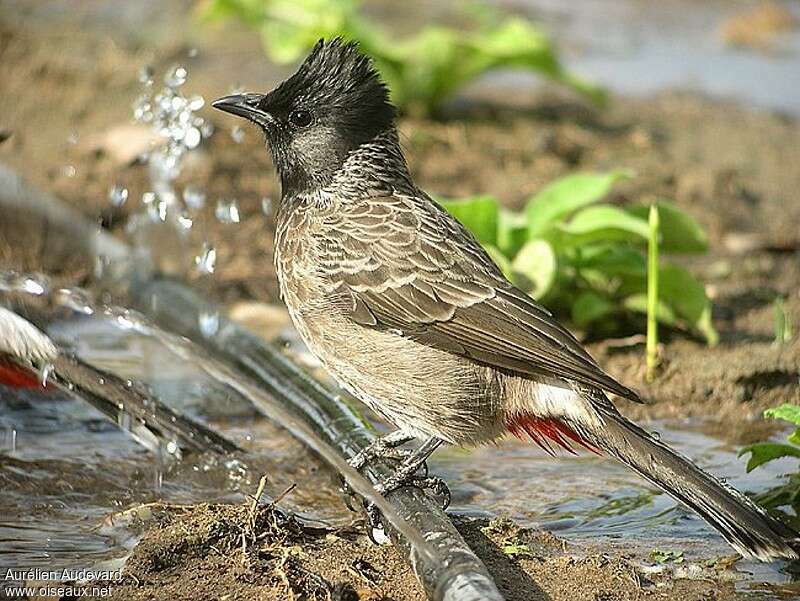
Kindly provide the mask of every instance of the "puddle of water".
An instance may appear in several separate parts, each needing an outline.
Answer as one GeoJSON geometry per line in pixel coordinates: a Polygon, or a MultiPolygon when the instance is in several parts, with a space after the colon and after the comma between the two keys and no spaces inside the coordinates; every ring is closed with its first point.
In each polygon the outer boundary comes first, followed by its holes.
{"type": "MultiPolygon", "coordinates": [[[[211,501],[242,501],[244,493],[252,493],[262,472],[269,476],[268,492],[274,496],[296,481],[298,487],[283,503],[309,517],[329,521],[349,520],[331,478],[318,470],[309,455],[291,438],[257,414],[233,392],[222,388],[152,340],[94,318],[57,323],[49,331],[58,341],[70,341],[84,358],[119,375],[147,381],[164,402],[201,420],[249,450],[247,456],[235,463],[207,457],[191,457],[174,466],[165,466],[87,406],[57,394],[0,394],[0,427],[8,444],[16,431],[16,449],[6,448],[0,467],[0,477],[4,483],[0,495],[0,566],[81,567],[125,554],[135,540],[111,529],[96,530],[105,516],[135,504],[157,500],[176,503],[211,501]]],[[[700,520],[612,460],[588,454],[553,458],[534,446],[510,438],[499,445],[480,448],[470,452],[450,448],[433,456],[430,467],[450,483],[455,511],[477,515],[509,514],[523,525],[548,528],[573,543],[572,551],[615,549],[645,557],[653,549],[683,550],[688,560],[730,555],[733,550],[700,520]]],[[[739,488],[752,491],[764,490],[793,465],[776,462],[747,475],[735,447],[704,434],[701,422],[672,422],[649,424],[666,441],[739,488]]],[[[777,567],[741,562],[736,566],[748,591],[759,590],[760,583],[787,583],[791,578],[777,567]]]]}
{"type": "Polygon", "coordinates": [[[90,567],[97,562],[125,554],[135,541],[111,528],[97,529],[107,515],[138,504],[157,500],[170,503],[243,502],[246,493],[254,494],[261,474],[268,474],[267,494],[276,496],[297,481],[299,490],[283,500],[286,506],[314,519],[330,521],[350,519],[338,497],[333,479],[321,474],[313,459],[302,447],[266,419],[255,414],[251,406],[232,391],[220,387],[201,372],[172,355],[155,341],[134,333],[121,331],[108,321],[92,318],[55,324],[49,333],[61,343],[69,342],[87,360],[118,375],[147,382],[158,397],[172,407],[210,425],[249,451],[246,457],[231,460],[204,456],[189,457],[177,464],[162,463],[89,406],[58,393],[0,389],[0,483],[0,568],[90,567]]]}
{"type": "MultiPolygon", "coordinates": [[[[566,66],[575,72],[620,94],[647,95],[673,88],[694,90],[716,96],[734,99],[800,116],[800,28],[776,36],[774,50],[767,52],[736,48],[724,44],[719,30],[725,21],[758,5],[756,1],[745,2],[676,0],[661,2],[654,0],[574,0],[568,3],[557,0],[518,0],[498,3],[518,9],[541,23],[558,43],[566,66]]],[[[524,76],[514,73],[496,75],[490,83],[515,86],[527,80],[524,76]]],[[[784,2],[780,5],[800,19],[800,4],[784,2]]]]}

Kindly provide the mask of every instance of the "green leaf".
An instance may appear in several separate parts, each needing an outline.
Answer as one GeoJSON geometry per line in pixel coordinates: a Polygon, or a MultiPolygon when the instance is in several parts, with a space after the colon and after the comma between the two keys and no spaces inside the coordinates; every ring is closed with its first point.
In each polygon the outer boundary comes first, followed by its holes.
{"type": "Polygon", "coordinates": [[[567,235],[564,242],[570,245],[583,245],[591,242],[612,240],[642,242],[647,241],[649,234],[649,228],[646,220],[636,217],[617,207],[610,205],[597,205],[584,208],[574,215],[568,223],[558,225],[558,230],[567,235]]]}
{"type": "Polygon", "coordinates": [[[511,542],[503,545],[502,548],[503,553],[510,556],[527,555],[531,555],[531,551],[529,546],[525,544],[518,544],[511,542]]]}
{"type": "Polygon", "coordinates": [[[512,265],[508,257],[501,252],[496,246],[489,244],[485,244],[484,248],[495,263],[506,277],[510,280],[513,278],[513,270],[512,265]]]}
{"type": "MultiPolygon", "coordinates": [[[[638,294],[633,294],[623,299],[622,304],[628,310],[648,315],[648,299],[645,292],[638,294]]],[[[656,317],[659,322],[671,326],[677,325],[678,321],[678,317],[672,308],[662,300],[659,300],[656,312],[656,317]]]]}
{"type": "Polygon", "coordinates": [[[585,327],[593,322],[601,320],[616,311],[616,305],[608,299],[590,291],[580,293],[572,306],[572,320],[578,327],[585,327]]]}
{"type": "Polygon", "coordinates": [[[505,210],[501,208],[498,217],[498,221],[497,244],[500,250],[507,256],[513,257],[517,254],[528,238],[527,222],[523,214],[505,210]]]}
{"type": "Polygon", "coordinates": [[[645,256],[639,250],[618,244],[608,243],[597,243],[581,247],[579,256],[575,265],[580,269],[592,269],[602,272],[607,276],[633,276],[646,277],[647,267],[645,256]]]}
{"type": "Polygon", "coordinates": [[[681,564],[685,561],[684,555],[682,551],[664,550],[654,549],[656,550],[651,551],[650,556],[652,560],[659,564],[664,564],[668,563],[681,564]]]}
{"type": "Polygon", "coordinates": [[[747,473],[762,465],[771,461],[785,457],[795,457],[800,458],[800,448],[790,445],[778,443],[765,442],[767,443],[758,443],[747,446],[741,449],[738,455],[740,457],[748,453],[752,454],[751,455],[746,467],[747,473]]]}
{"type": "MultiPolygon", "coordinates": [[[[664,200],[656,202],[659,212],[659,225],[660,235],[659,248],[665,252],[688,253],[702,253],[708,251],[708,240],[705,231],[695,219],[672,203],[664,200]]],[[[642,219],[647,219],[650,206],[636,205],[625,208],[627,212],[642,219]]]]}
{"type": "Polygon", "coordinates": [[[779,406],[765,410],[763,415],[766,417],[780,419],[790,422],[796,425],[800,426],[800,405],[786,403],[779,406]]]}
{"type": "Polygon", "coordinates": [[[477,239],[483,244],[496,244],[497,240],[499,213],[497,200],[489,196],[477,196],[472,198],[457,200],[439,200],[440,204],[474,234],[477,239]]]}
{"type": "Polygon", "coordinates": [[[659,299],[673,308],[676,313],[690,324],[694,329],[702,334],[711,347],[718,343],[719,338],[711,320],[711,303],[706,294],[703,284],[699,281],[689,272],[680,266],[668,264],[663,266],[659,270],[659,299]]]}
{"type": "Polygon", "coordinates": [[[530,237],[536,237],[544,235],[555,223],[569,215],[578,209],[598,201],[605,197],[616,182],[631,177],[628,172],[618,170],[606,173],[582,173],[569,175],[550,184],[529,199],[525,210],[530,237]]]}
{"type": "Polygon", "coordinates": [[[541,298],[552,288],[557,272],[557,259],[552,246],[547,242],[541,239],[528,241],[512,261],[512,268],[515,273],[524,276],[525,281],[521,282],[521,287],[532,296],[537,299],[541,298]]]}

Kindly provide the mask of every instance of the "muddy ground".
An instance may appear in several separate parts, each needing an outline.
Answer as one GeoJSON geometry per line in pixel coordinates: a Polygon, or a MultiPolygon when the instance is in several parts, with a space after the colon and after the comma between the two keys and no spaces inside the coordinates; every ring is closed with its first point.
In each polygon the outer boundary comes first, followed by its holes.
{"type": "MultiPolygon", "coordinates": [[[[363,534],[362,524],[331,530],[309,528],[272,505],[262,505],[257,510],[251,505],[201,505],[190,507],[146,507],[149,528],[127,563],[124,581],[113,583],[113,599],[143,601],[156,598],[192,600],[203,590],[203,598],[238,600],[332,599],[338,601],[415,601],[425,596],[412,571],[391,547],[373,545],[363,534]]],[[[507,601],[555,601],[638,600],[666,601],[680,597],[687,600],[746,599],[736,593],[734,583],[724,577],[730,561],[725,559],[692,568],[696,571],[691,581],[671,577],[675,571],[686,570],[686,566],[666,565],[647,572],[627,558],[611,557],[601,554],[575,557],[564,542],[545,532],[520,529],[507,519],[483,520],[455,518],[460,532],[481,557],[507,601]]]]}
{"type": "MultiPolygon", "coordinates": [[[[636,340],[591,341],[591,350],[611,373],[643,393],[647,406],[622,408],[636,419],[693,415],[710,419],[725,437],[742,443],[763,436],[770,426],[759,419],[763,408],[782,402],[800,403],[800,343],[773,344],[774,298],[782,295],[792,323],[800,324],[800,144],[800,124],[788,118],[677,92],[645,100],[617,98],[603,112],[559,96],[523,94],[510,104],[485,94],[460,107],[450,121],[401,120],[400,127],[413,174],[425,189],[444,196],[490,193],[516,208],[544,184],[561,175],[583,169],[631,168],[638,176],[613,193],[614,203],[670,198],[697,217],[709,232],[712,252],[690,264],[708,285],[722,342],[713,349],[680,333],[668,334],[662,353],[665,367],[653,385],[643,382],[643,345],[636,340]]],[[[157,56],[139,46],[75,31],[22,27],[13,19],[0,20],[0,159],[120,237],[139,196],[148,189],[146,169],[126,154],[131,101],[139,91],[135,73],[148,61],[160,68],[187,56],[186,44],[165,42],[157,56]],[[108,205],[108,189],[117,182],[129,188],[131,201],[118,210],[108,205]]],[[[203,587],[206,598],[283,599],[306,590],[307,598],[418,599],[422,594],[409,570],[391,549],[376,547],[352,531],[312,532],[266,508],[259,509],[255,526],[265,537],[241,549],[241,534],[248,522],[247,506],[202,506],[178,511],[162,511],[129,562],[129,578],[114,593],[118,599],[191,599],[203,587]]],[[[686,580],[644,575],[637,566],[648,558],[609,557],[599,552],[578,558],[543,534],[464,521],[460,526],[510,599],[736,599],[732,584],[710,572],[706,579],[686,580]],[[511,539],[524,541],[532,551],[510,557],[500,549],[511,539]]],[[[208,109],[205,115],[217,125],[217,133],[196,153],[181,178],[205,186],[209,198],[236,197],[241,202],[242,224],[225,226],[214,219],[212,201],[194,226],[215,242],[220,256],[213,284],[198,282],[219,302],[229,306],[240,301],[279,302],[271,258],[273,216],[262,213],[261,198],[279,195],[260,135],[248,129],[240,143],[230,136],[231,120],[208,109]]],[[[50,272],[69,284],[92,285],[90,267],[64,252],[34,218],[6,215],[0,221],[0,268],[50,272]]],[[[189,91],[213,97],[228,92],[230,81],[201,53],[190,68],[189,91]]],[[[243,67],[245,83],[253,70],[243,67]]]]}

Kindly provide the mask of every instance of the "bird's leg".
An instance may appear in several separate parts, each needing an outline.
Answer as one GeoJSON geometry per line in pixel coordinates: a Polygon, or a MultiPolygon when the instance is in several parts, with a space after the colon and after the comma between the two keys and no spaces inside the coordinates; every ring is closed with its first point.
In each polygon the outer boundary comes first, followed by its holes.
{"type": "Polygon", "coordinates": [[[423,489],[430,489],[438,496],[442,496],[444,500],[443,504],[445,508],[449,505],[450,497],[450,492],[444,481],[440,478],[428,475],[426,466],[425,475],[417,475],[417,471],[424,466],[427,459],[444,441],[436,437],[431,437],[403,461],[394,473],[381,483],[375,486],[376,490],[385,496],[387,494],[404,486],[416,486],[423,489]]]}
{"type": "MultiPolygon", "coordinates": [[[[445,510],[450,502],[450,492],[446,484],[441,478],[430,476],[427,471],[426,461],[433,451],[441,445],[443,441],[437,437],[432,437],[427,440],[416,450],[406,457],[394,473],[381,483],[375,485],[375,489],[384,496],[389,493],[405,486],[415,486],[422,489],[430,489],[438,497],[443,499],[442,505],[445,510]],[[425,467],[423,476],[416,473],[421,467],[425,467]]],[[[383,530],[380,512],[374,504],[365,501],[364,507],[368,524],[368,535],[372,541],[376,543],[375,530],[383,530]]]]}
{"type": "MultiPolygon", "coordinates": [[[[349,459],[348,462],[355,470],[360,471],[372,461],[379,458],[401,460],[409,456],[411,451],[403,450],[396,448],[415,438],[400,428],[374,440],[366,447],[349,459]]],[[[347,482],[342,477],[341,482],[341,487],[342,491],[345,495],[345,502],[350,509],[355,510],[350,501],[353,494],[347,482]]]]}
{"type": "Polygon", "coordinates": [[[401,450],[396,448],[415,438],[400,428],[390,433],[376,439],[370,444],[348,460],[353,469],[360,470],[373,460],[377,458],[404,459],[410,455],[410,452],[401,450]]]}

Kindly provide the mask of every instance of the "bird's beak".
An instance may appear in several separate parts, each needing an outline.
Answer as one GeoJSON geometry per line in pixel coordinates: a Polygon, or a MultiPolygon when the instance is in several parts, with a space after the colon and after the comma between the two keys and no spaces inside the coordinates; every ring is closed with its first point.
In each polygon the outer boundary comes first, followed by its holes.
{"type": "Polygon", "coordinates": [[[247,119],[264,127],[269,126],[274,120],[273,116],[269,113],[259,108],[259,104],[264,96],[259,94],[250,93],[225,96],[212,102],[212,106],[218,109],[247,119]]]}

